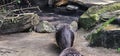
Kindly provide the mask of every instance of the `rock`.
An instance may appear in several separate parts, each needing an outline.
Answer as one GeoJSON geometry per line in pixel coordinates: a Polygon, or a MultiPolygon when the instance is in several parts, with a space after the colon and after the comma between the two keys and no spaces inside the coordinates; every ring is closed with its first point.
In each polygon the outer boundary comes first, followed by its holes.
{"type": "Polygon", "coordinates": [[[70,27],[74,32],[78,30],[78,25],[76,21],[73,21],[70,25],[70,27]]]}
{"type": "Polygon", "coordinates": [[[120,40],[119,42],[120,38],[119,39],[120,35],[120,26],[111,24],[110,24],[105,27],[100,31],[96,33],[94,32],[87,36],[90,38],[88,39],[90,42],[90,46],[93,47],[99,47],[112,48],[119,48],[120,46],[120,40]]]}
{"type": "Polygon", "coordinates": [[[2,19],[0,19],[1,23],[0,26],[1,24],[0,29],[0,34],[3,34],[12,33],[25,31],[29,29],[35,25],[38,24],[39,20],[38,21],[39,17],[37,14],[31,13],[23,13],[25,14],[21,14],[17,16],[13,17],[6,17],[2,19]]]}
{"type": "Polygon", "coordinates": [[[99,16],[103,19],[100,20],[105,21],[106,21],[112,17],[116,17],[114,18],[119,19],[120,17],[120,10],[115,10],[117,11],[107,12],[103,13],[99,16]]]}
{"type": "Polygon", "coordinates": [[[101,19],[99,19],[103,22],[104,22],[112,18],[113,17],[115,17],[115,20],[111,23],[113,24],[120,25],[120,10],[115,10],[117,11],[107,12],[103,13],[100,15],[101,19]]]}
{"type": "Polygon", "coordinates": [[[90,42],[90,46],[92,47],[96,47],[94,46],[99,47],[112,48],[119,48],[120,46],[120,40],[119,42],[120,38],[119,39],[120,35],[120,30],[115,30],[113,31],[103,31],[98,34],[93,34],[95,35],[93,39],[92,37],[92,41],[90,42]]]}
{"type": "Polygon", "coordinates": [[[66,9],[67,7],[67,10],[78,10],[78,7],[73,5],[67,5],[66,9]]]}
{"type": "Polygon", "coordinates": [[[98,6],[93,6],[86,11],[86,12],[81,15],[79,21],[79,25],[81,25],[81,27],[82,27],[87,30],[88,30],[97,24],[95,23],[98,23],[100,18],[101,18],[100,15],[105,12],[110,12],[118,10],[120,10],[120,3],[115,3],[106,5],[98,6]]]}
{"type": "Polygon", "coordinates": [[[116,2],[120,2],[120,0],[71,0],[69,1],[75,2],[79,4],[80,4],[90,7],[88,6],[95,5],[102,5],[100,4],[104,5],[116,2]]]}
{"type": "Polygon", "coordinates": [[[55,32],[55,27],[47,21],[40,21],[42,22],[38,22],[40,23],[34,27],[34,31],[41,33],[46,33],[55,32]]]}

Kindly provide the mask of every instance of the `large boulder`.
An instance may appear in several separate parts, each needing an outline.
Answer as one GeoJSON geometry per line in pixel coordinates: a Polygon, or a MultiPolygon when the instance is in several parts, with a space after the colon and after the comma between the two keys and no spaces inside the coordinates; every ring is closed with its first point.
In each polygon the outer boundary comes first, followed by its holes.
{"type": "Polygon", "coordinates": [[[119,48],[120,46],[120,40],[119,42],[120,38],[119,39],[120,35],[120,22],[119,24],[120,20],[120,10],[115,10],[117,11],[110,11],[112,12],[108,11],[110,12],[105,12],[101,14],[100,15],[101,19],[100,17],[101,22],[102,20],[101,24],[99,24],[94,28],[95,29],[90,32],[92,33],[89,33],[86,39],[90,41],[90,46],[94,47],[98,46],[96,47],[100,46],[98,47],[112,48],[119,48]]]}
{"type": "Polygon", "coordinates": [[[99,21],[101,17],[101,13],[102,14],[106,12],[110,12],[118,10],[120,10],[120,3],[118,2],[119,3],[106,4],[108,5],[94,6],[90,7],[86,12],[81,15],[78,23],[79,23],[79,25],[85,29],[89,30],[91,28],[96,25],[99,21]]]}
{"type": "Polygon", "coordinates": [[[95,28],[97,29],[95,29],[89,34],[88,35],[86,39],[90,41],[90,46],[94,47],[97,46],[97,47],[100,46],[98,47],[102,46],[100,47],[111,48],[119,48],[120,46],[120,37],[119,39],[120,35],[120,26],[117,24],[109,24],[112,22],[117,19],[113,18],[112,18],[110,19],[104,23],[103,23],[99,25],[97,25],[99,26],[95,28]]]}
{"type": "MultiPolygon", "coordinates": [[[[91,33],[87,36],[87,40],[91,41],[90,42],[90,44],[88,44],[92,47],[99,47],[112,48],[119,48],[120,46],[120,37],[119,39],[120,35],[120,26],[112,24],[108,24],[108,25],[101,30],[102,31],[96,32],[95,31],[91,33]]],[[[100,27],[101,27],[101,26],[100,25],[100,27]]]]}
{"type": "Polygon", "coordinates": [[[0,21],[0,34],[12,33],[25,31],[31,28],[32,27],[34,27],[37,23],[38,25],[39,20],[39,16],[37,14],[31,13],[26,13],[22,14],[17,15],[19,16],[9,17],[1,18],[0,21]]]}

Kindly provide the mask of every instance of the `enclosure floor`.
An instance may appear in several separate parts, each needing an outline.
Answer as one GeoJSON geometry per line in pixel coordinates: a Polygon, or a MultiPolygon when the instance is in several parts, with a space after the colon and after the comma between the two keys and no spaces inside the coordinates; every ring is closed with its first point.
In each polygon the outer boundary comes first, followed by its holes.
{"type": "MultiPolygon", "coordinates": [[[[59,49],[60,48],[57,48],[54,36],[54,33],[39,33],[32,32],[28,33],[20,33],[5,35],[1,35],[0,38],[0,56],[58,56],[60,52],[59,49]]],[[[111,49],[107,49],[99,47],[95,48],[88,47],[88,42],[84,39],[83,35],[84,37],[87,33],[83,30],[81,30],[75,33],[75,40],[74,45],[73,47],[77,49],[79,52],[85,56],[120,56],[119,52],[118,54],[116,50],[111,49]]]]}

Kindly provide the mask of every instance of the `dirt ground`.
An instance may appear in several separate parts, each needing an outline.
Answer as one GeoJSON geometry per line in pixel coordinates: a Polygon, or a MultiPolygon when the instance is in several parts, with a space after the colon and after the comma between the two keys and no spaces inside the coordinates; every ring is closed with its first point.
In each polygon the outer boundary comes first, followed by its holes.
{"type": "MultiPolygon", "coordinates": [[[[0,38],[0,56],[58,56],[60,52],[59,49],[60,48],[57,48],[54,36],[54,33],[40,33],[31,32],[27,33],[20,33],[5,35],[1,35],[0,38]]],[[[108,49],[99,47],[95,48],[88,47],[88,42],[84,39],[83,35],[84,37],[87,33],[83,30],[82,29],[77,32],[75,32],[75,40],[74,45],[73,47],[77,49],[79,52],[85,56],[120,56],[120,53],[117,53],[117,51],[112,49],[108,49]]]]}

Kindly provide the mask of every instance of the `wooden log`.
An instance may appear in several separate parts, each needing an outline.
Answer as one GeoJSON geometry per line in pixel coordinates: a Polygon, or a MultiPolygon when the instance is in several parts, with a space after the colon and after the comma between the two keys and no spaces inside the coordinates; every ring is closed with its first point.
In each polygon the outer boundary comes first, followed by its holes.
{"type": "Polygon", "coordinates": [[[0,19],[1,23],[0,26],[1,24],[0,29],[0,34],[12,33],[25,31],[26,30],[32,27],[37,24],[38,24],[39,20],[37,19],[39,18],[37,14],[29,13],[25,13],[23,14],[18,15],[20,16],[12,17],[7,17],[3,19],[0,19]]]}

